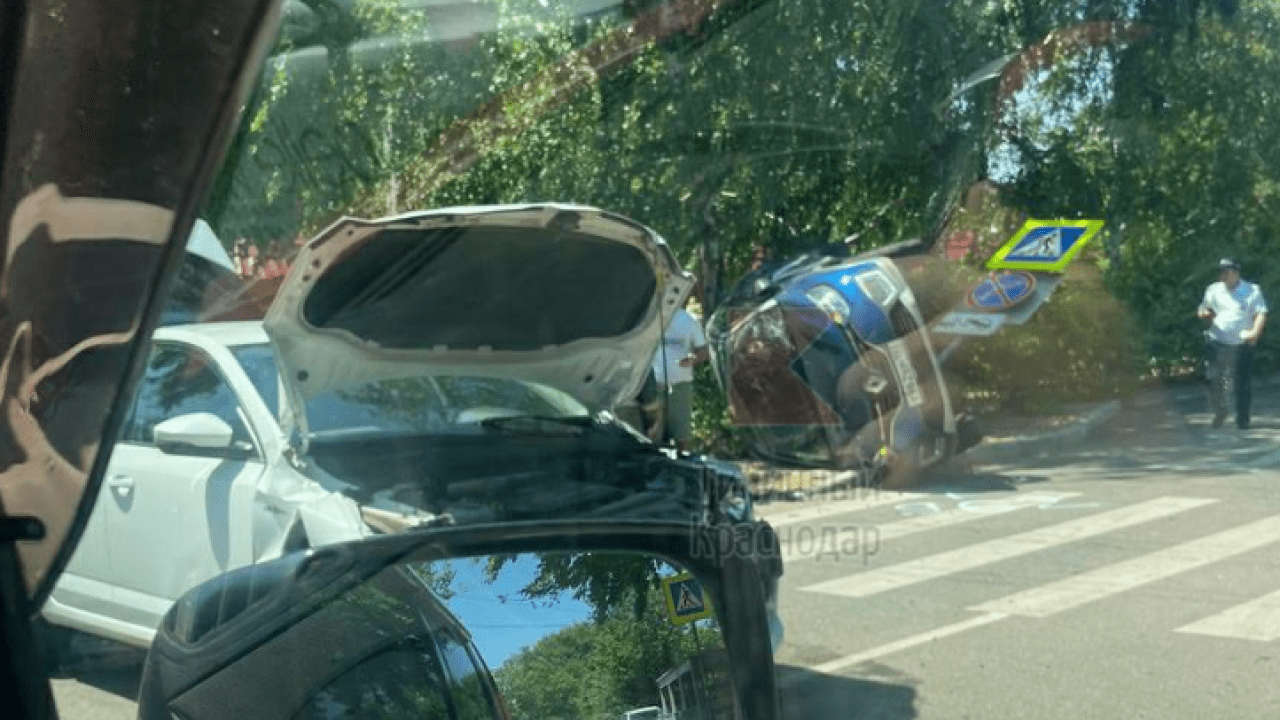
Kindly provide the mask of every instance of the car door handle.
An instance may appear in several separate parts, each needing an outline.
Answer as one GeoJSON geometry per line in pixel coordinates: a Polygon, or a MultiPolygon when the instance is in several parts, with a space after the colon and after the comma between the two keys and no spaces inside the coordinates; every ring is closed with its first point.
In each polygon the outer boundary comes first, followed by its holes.
{"type": "Polygon", "coordinates": [[[119,475],[111,477],[108,481],[108,486],[122,494],[126,494],[133,490],[134,484],[134,479],[128,476],[119,475]]]}

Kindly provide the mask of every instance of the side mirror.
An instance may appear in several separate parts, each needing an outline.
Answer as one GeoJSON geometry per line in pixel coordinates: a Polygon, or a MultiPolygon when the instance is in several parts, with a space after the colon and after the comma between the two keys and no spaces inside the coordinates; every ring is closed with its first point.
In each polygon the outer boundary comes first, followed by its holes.
{"type": "Polygon", "coordinates": [[[467,717],[500,720],[528,717],[618,717],[629,710],[658,708],[664,717],[731,717],[743,720],[776,720],[779,710],[762,577],[763,562],[779,550],[764,526],[716,527],[604,521],[566,521],[518,528],[464,526],[403,533],[324,547],[237,570],[202,584],[180,598],[162,621],[144,667],[137,712],[141,720],[169,718],[296,720],[366,712],[368,697],[377,697],[388,715],[399,717],[450,717],[449,707],[467,707],[467,717]],[[608,661],[624,637],[626,662],[608,661]]]}
{"type": "Polygon", "coordinates": [[[244,450],[233,445],[234,431],[225,421],[213,414],[201,412],[181,415],[163,421],[154,427],[154,442],[164,453],[224,456],[243,454],[244,450]]]}

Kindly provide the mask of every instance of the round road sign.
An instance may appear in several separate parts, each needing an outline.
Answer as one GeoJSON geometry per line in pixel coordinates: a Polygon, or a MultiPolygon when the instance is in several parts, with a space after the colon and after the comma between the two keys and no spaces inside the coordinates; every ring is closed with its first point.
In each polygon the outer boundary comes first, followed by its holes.
{"type": "Polygon", "coordinates": [[[967,300],[969,306],[982,312],[1004,312],[1025,302],[1034,295],[1036,283],[1033,275],[1025,271],[1005,271],[992,273],[975,285],[969,293],[967,300]]]}

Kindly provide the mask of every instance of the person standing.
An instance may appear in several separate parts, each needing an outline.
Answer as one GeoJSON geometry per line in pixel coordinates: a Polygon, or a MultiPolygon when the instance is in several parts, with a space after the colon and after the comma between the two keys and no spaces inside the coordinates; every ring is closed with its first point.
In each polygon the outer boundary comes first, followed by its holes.
{"type": "Polygon", "coordinates": [[[665,439],[674,441],[679,450],[686,451],[692,439],[692,415],[694,368],[709,358],[707,343],[701,325],[685,308],[679,308],[673,315],[664,333],[663,342],[653,359],[653,371],[660,388],[665,384],[668,391],[664,417],[665,439]]]}
{"type": "Polygon", "coordinates": [[[265,253],[264,259],[259,268],[259,279],[271,279],[286,276],[289,267],[285,262],[285,253],[281,242],[272,242],[268,247],[265,253]]]}
{"type": "Polygon", "coordinates": [[[245,238],[241,237],[236,240],[233,245],[233,261],[236,273],[243,279],[249,279],[253,277],[253,269],[250,262],[249,249],[249,241],[245,238]]]}
{"type": "Polygon", "coordinates": [[[1214,415],[1212,427],[1220,428],[1228,415],[1228,398],[1234,385],[1236,404],[1236,424],[1241,429],[1247,429],[1250,423],[1252,366],[1256,344],[1265,326],[1268,309],[1263,295],[1258,285],[1243,280],[1239,262],[1225,257],[1218,264],[1220,280],[1208,286],[1197,314],[1199,318],[1212,322],[1206,333],[1209,347],[1208,377],[1210,401],[1214,415]]]}

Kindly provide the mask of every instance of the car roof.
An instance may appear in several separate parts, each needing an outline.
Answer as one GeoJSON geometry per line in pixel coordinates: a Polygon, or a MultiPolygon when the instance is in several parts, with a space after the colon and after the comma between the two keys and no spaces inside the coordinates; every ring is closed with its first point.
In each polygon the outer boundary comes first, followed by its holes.
{"type": "Polygon", "coordinates": [[[231,347],[244,345],[267,344],[269,340],[261,321],[228,321],[226,322],[194,323],[162,327],[157,329],[154,336],[155,340],[188,341],[202,339],[231,347]]]}

